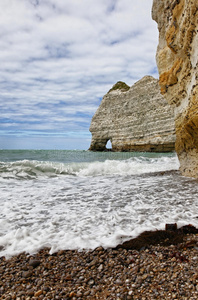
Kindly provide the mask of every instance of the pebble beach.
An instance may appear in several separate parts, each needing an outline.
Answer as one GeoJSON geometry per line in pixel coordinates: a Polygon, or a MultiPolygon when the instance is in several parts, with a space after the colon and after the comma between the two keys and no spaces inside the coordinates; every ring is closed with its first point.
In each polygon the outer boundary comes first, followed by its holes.
{"type": "Polygon", "coordinates": [[[178,172],[178,161],[175,154],[135,153],[96,153],[80,151],[1,151],[1,172],[0,176],[1,192],[0,233],[0,299],[12,300],[49,299],[71,300],[96,299],[122,300],[183,299],[189,300],[198,299],[198,232],[197,199],[198,189],[197,180],[183,177],[178,172]]]}
{"type": "Polygon", "coordinates": [[[52,255],[49,254],[49,249],[43,249],[34,255],[29,255],[26,253],[22,253],[9,259],[2,257],[0,259],[0,298],[8,300],[15,299],[19,300],[38,299],[60,299],[64,300],[69,299],[75,300],[86,299],[120,299],[124,300],[137,299],[141,300],[152,299],[179,299],[194,300],[198,299],[198,233],[194,234],[188,234],[183,237],[182,242],[172,245],[165,246],[161,244],[155,245],[148,245],[139,250],[131,249],[105,249],[99,247],[91,251],[62,250],[52,255]]]}

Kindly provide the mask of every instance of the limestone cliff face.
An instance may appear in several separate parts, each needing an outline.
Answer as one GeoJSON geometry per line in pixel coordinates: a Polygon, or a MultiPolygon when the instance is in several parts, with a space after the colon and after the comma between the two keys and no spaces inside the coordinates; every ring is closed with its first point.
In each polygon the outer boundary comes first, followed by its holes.
{"type": "Polygon", "coordinates": [[[92,134],[92,140],[89,150],[96,151],[105,151],[108,140],[112,141],[112,151],[144,151],[167,152],[175,149],[175,135],[173,111],[161,94],[158,82],[158,80],[150,76],[146,76],[134,84],[131,88],[124,83],[118,82],[103,98],[100,105],[92,119],[90,130],[92,134]]]}
{"type": "Polygon", "coordinates": [[[174,107],[175,117],[176,139],[176,149],[180,162],[180,167],[182,174],[187,176],[198,177],[198,0],[153,0],[152,17],[158,23],[159,35],[159,43],[156,58],[159,71],[159,83],[161,88],[161,92],[170,104],[174,107]]]}

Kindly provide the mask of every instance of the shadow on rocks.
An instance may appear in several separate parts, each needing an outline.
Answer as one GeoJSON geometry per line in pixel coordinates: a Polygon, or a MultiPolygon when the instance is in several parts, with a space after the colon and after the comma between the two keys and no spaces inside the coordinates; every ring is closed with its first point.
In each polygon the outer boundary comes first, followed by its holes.
{"type": "Polygon", "coordinates": [[[164,246],[175,245],[179,244],[183,242],[184,235],[189,234],[196,234],[198,233],[198,229],[191,225],[187,225],[182,227],[179,229],[177,229],[177,224],[166,224],[166,230],[146,231],[141,234],[136,238],[130,240],[118,245],[115,249],[121,249],[119,248],[130,250],[134,249],[135,250],[142,250],[146,248],[151,245],[158,245],[164,246]]]}

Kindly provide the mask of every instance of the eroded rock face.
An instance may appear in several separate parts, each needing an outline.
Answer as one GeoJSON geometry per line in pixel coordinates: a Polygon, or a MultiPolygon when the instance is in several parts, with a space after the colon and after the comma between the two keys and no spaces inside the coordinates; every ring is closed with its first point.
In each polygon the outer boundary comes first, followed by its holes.
{"type": "Polygon", "coordinates": [[[161,92],[174,109],[175,115],[176,141],[176,149],[180,162],[180,169],[183,175],[190,176],[198,178],[198,0],[153,0],[152,17],[158,23],[159,35],[159,43],[156,56],[159,73],[159,83],[161,88],[161,92]]]}
{"type": "Polygon", "coordinates": [[[106,145],[109,139],[112,142],[112,151],[142,151],[165,152],[173,151],[175,148],[175,135],[173,111],[161,94],[158,82],[158,80],[150,76],[146,76],[131,87],[127,86],[125,83],[119,82],[113,86],[113,87],[103,98],[100,105],[92,119],[90,130],[92,134],[92,140],[89,150],[96,151],[102,151],[106,150],[106,145]]]}

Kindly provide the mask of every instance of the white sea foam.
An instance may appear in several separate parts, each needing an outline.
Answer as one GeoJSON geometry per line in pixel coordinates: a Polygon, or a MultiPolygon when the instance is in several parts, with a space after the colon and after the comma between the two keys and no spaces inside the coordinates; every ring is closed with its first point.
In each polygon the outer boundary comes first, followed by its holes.
{"type": "Polygon", "coordinates": [[[136,157],[121,161],[113,160],[107,160],[104,162],[96,162],[90,163],[81,168],[77,175],[89,176],[118,174],[121,175],[133,175],[149,173],[156,172],[174,170],[178,169],[179,165],[179,161],[178,161],[177,157],[167,158],[168,157],[155,158],[136,157]]]}
{"type": "Polygon", "coordinates": [[[126,160],[109,160],[94,162],[64,163],[31,161],[27,160],[1,163],[1,169],[0,186],[1,190],[0,201],[1,206],[0,217],[0,245],[4,248],[0,251],[0,255],[10,256],[25,251],[29,253],[33,253],[44,247],[50,247],[52,253],[60,249],[92,249],[101,245],[106,248],[115,246],[120,242],[136,236],[145,230],[152,229],[163,229],[166,223],[173,223],[177,222],[179,226],[190,223],[198,227],[198,216],[197,212],[198,204],[197,196],[198,186],[195,180],[182,177],[176,171],[160,174],[158,172],[177,170],[179,166],[177,158],[173,156],[168,157],[164,156],[158,158],[138,157],[132,157],[126,160]]]}
{"type": "Polygon", "coordinates": [[[113,175],[117,174],[122,175],[132,175],[148,173],[157,172],[163,171],[174,170],[178,169],[179,163],[177,157],[165,157],[155,158],[137,157],[133,157],[126,160],[110,160],[91,162],[65,163],[32,161],[26,160],[7,163],[0,163],[0,172],[1,178],[5,178],[32,179],[45,176],[46,177],[54,177],[58,175],[69,175],[88,176],[109,175],[113,175]]]}

